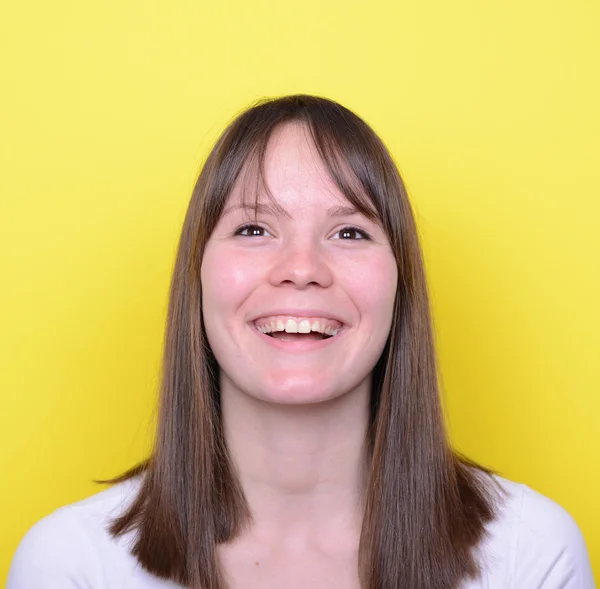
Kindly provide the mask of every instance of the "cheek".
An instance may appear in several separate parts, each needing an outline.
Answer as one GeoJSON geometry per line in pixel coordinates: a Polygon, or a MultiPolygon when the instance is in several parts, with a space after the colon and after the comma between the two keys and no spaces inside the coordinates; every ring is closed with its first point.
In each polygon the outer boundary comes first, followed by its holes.
{"type": "MultiPolygon", "coordinates": [[[[255,287],[259,278],[259,269],[242,256],[225,248],[219,247],[212,248],[207,245],[202,262],[201,269],[202,297],[203,308],[206,315],[217,314],[223,318],[227,319],[227,313],[236,310],[255,287]]],[[[205,321],[210,321],[211,317],[205,317],[205,321]]]]}
{"type": "Polygon", "coordinates": [[[391,254],[387,256],[372,256],[367,263],[362,263],[356,267],[347,275],[351,277],[347,284],[355,302],[358,306],[363,319],[369,316],[369,321],[376,325],[387,327],[391,323],[398,278],[397,266],[394,258],[391,254]]]}

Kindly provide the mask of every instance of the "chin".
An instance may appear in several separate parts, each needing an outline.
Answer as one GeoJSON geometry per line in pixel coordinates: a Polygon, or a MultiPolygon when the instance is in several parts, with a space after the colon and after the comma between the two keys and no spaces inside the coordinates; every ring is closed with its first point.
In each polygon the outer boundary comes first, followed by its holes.
{"type": "Polygon", "coordinates": [[[317,380],[309,380],[305,378],[298,379],[298,380],[287,378],[285,383],[281,382],[279,386],[271,385],[262,390],[265,392],[260,395],[261,399],[269,403],[275,403],[283,405],[307,405],[321,403],[342,397],[346,393],[338,386],[326,386],[324,377],[317,380]]]}
{"type": "Polygon", "coordinates": [[[275,404],[290,405],[313,404],[324,402],[343,395],[343,393],[338,392],[330,386],[325,386],[322,378],[317,380],[307,379],[304,374],[302,378],[295,379],[288,377],[283,380],[271,382],[263,388],[259,394],[248,393],[262,401],[275,404]]]}
{"type": "Polygon", "coordinates": [[[324,394],[320,395],[313,392],[301,391],[293,391],[287,393],[277,392],[279,393],[267,396],[261,396],[260,400],[268,403],[280,405],[314,405],[331,400],[341,395],[324,394]]]}
{"type": "Polygon", "coordinates": [[[255,373],[251,375],[247,372],[245,380],[240,373],[233,378],[221,371],[221,395],[228,391],[236,397],[242,396],[249,400],[254,400],[275,405],[306,405],[317,404],[335,400],[361,390],[366,382],[358,383],[354,386],[341,382],[332,374],[327,371],[318,371],[311,375],[306,372],[283,370],[279,372],[271,372],[265,380],[255,373]]]}

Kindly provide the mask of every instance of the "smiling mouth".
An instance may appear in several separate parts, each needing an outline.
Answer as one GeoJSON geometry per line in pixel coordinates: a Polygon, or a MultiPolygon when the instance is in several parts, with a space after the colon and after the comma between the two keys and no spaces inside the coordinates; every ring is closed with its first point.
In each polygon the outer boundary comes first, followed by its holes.
{"type": "Polygon", "coordinates": [[[253,322],[253,327],[259,332],[269,337],[283,342],[320,341],[329,339],[335,336],[343,329],[344,325],[339,321],[333,319],[320,317],[297,317],[280,315],[259,318],[253,322]]]}
{"type": "Polygon", "coordinates": [[[261,317],[250,322],[250,326],[257,331],[258,335],[267,336],[275,346],[298,351],[318,349],[327,344],[326,340],[337,339],[338,334],[343,334],[348,326],[336,319],[330,317],[281,315],[270,315],[261,317]]]}

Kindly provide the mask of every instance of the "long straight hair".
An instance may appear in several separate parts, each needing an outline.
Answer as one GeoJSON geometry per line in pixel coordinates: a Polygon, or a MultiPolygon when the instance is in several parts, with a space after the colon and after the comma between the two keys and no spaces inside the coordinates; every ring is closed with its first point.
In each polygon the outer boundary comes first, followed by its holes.
{"type": "Polygon", "coordinates": [[[414,217],[402,179],[387,148],[367,123],[339,103],[317,96],[296,95],[260,101],[239,115],[224,131],[210,153],[196,183],[182,229],[171,285],[162,367],[159,415],[155,442],[150,457],[114,479],[96,482],[114,484],[142,475],[138,494],[124,513],[110,522],[109,532],[115,537],[136,529],[131,553],[148,572],[193,589],[226,589],[225,576],[218,563],[217,546],[236,537],[250,521],[249,508],[227,449],[221,420],[218,365],[207,340],[203,322],[200,269],[205,246],[220,217],[235,181],[251,165],[261,179],[266,148],[274,128],[287,123],[300,123],[306,128],[333,180],[352,205],[370,218],[377,217],[386,233],[397,262],[398,280],[391,332],[372,374],[370,421],[367,435],[368,477],[359,550],[358,574],[362,589],[457,589],[466,578],[477,578],[481,569],[474,550],[487,533],[485,525],[495,517],[499,498],[492,471],[473,462],[452,449],[447,436],[438,385],[438,371],[425,273],[414,217]]]}

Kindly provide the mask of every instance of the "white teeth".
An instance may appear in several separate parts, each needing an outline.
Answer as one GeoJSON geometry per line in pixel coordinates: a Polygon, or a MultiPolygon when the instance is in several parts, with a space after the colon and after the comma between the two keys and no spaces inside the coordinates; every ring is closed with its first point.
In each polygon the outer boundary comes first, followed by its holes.
{"type": "Polygon", "coordinates": [[[297,322],[289,318],[285,326],[285,331],[288,333],[298,333],[299,331],[299,327],[297,322]]]}
{"type": "Polygon", "coordinates": [[[336,335],[340,330],[329,325],[324,321],[315,320],[311,325],[310,319],[300,319],[299,321],[289,318],[285,322],[281,319],[273,319],[267,323],[255,324],[256,329],[262,333],[266,334],[274,332],[301,333],[309,334],[312,331],[324,334],[330,336],[336,335]]]}
{"type": "Polygon", "coordinates": [[[301,333],[310,333],[311,331],[311,327],[310,322],[306,319],[303,320],[302,319],[298,325],[298,332],[301,333]]]}

